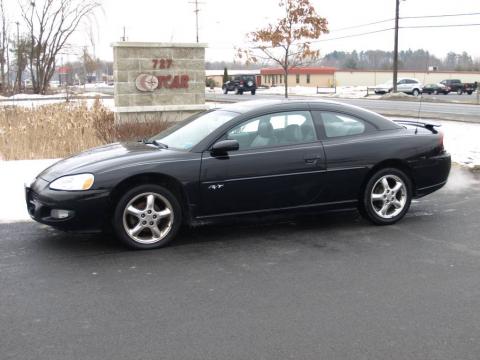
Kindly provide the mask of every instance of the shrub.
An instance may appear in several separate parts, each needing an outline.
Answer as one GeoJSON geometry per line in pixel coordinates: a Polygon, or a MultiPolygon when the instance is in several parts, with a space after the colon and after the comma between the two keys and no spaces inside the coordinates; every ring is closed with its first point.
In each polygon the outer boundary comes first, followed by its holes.
{"type": "Polygon", "coordinates": [[[135,140],[151,136],[167,128],[170,124],[166,122],[143,122],[115,125],[113,112],[103,106],[97,99],[90,109],[85,102],[74,102],[41,106],[33,108],[13,107],[0,107],[0,159],[10,160],[19,159],[32,159],[65,157],[96,146],[117,141],[124,141],[135,140]]]}

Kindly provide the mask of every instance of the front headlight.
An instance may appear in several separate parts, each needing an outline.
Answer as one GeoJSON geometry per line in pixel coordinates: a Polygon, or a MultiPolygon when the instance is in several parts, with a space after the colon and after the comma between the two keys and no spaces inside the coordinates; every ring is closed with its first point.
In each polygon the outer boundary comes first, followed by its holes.
{"type": "Polygon", "coordinates": [[[91,188],[94,182],[94,174],[77,174],[79,175],[64,176],[57,179],[52,182],[49,187],[54,190],[79,191],[83,190],[87,190],[91,188]]]}

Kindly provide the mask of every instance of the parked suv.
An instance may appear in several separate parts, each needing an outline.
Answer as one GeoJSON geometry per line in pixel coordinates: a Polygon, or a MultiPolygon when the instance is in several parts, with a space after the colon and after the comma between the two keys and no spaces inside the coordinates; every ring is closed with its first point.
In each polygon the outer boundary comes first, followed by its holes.
{"type": "Polygon", "coordinates": [[[251,92],[252,95],[255,95],[257,87],[256,84],[255,75],[250,75],[244,74],[246,75],[238,75],[232,76],[230,81],[225,82],[222,87],[224,95],[233,90],[235,94],[243,95],[243,92],[251,92]]]}
{"type": "MultiPolygon", "coordinates": [[[[402,92],[416,96],[417,96],[421,93],[423,89],[423,85],[421,84],[419,80],[412,78],[400,78],[397,82],[397,91],[402,92]]],[[[374,90],[376,94],[383,94],[391,92],[393,88],[393,81],[388,81],[390,82],[375,86],[374,90]]]]}

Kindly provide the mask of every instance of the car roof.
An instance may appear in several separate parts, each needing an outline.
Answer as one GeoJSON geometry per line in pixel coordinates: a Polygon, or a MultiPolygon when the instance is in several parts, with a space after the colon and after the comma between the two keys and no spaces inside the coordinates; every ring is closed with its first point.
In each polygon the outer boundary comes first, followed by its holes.
{"type": "Polygon", "coordinates": [[[297,99],[293,100],[289,99],[263,99],[259,100],[251,100],[219,105],[214,109],[220,109],[235,112],[242,114],[254,111],[268,110],[277,106],[288,107],[288,105],[292,105],[292,107],[299,104],[310,105],[314,107],[319,107],[323,105],[326,107],[334,106],[352,110],[363,110],[362,108],[352,105],[330,100],[320,99],[297,99]]]}
{"type": "Polygon", "coordinates": [[[357,106],[330,100],[318,99],[301,99],[297,100],[283,99],[263,99],[259,100],[244,101],[228,104],[223,104],[215,109],[220,109],[235,112],[244,115],[254,114],[266,111],[274,111],[277,106],[280,111],[287,111],[297,105],[302,105],[307,109],[313,110],[334,111],[344,112],[373,122],[381,129],[392,129],[400,127],[392,121],[374,112],[357,106]]]}

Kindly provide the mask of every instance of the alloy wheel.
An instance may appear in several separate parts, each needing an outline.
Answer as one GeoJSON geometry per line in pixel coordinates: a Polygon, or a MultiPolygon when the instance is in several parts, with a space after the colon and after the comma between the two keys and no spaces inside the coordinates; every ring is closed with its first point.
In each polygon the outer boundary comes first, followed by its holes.
{"type": "Polygon", "coordinates": [[[395,175],[385,175],[377,180],[372,189],[370,199],[372,208],[378,217],[385,219],[390,219],[395,217],[401,213],[405,207],[407,200],[407,191],[406,186],[402,179],[395,175]]]}
{"type": "Polygon", "coordinates": [[[132,240],[141,244],[152,244],[160,241],[165,238],[172,228],[174,220],[174,213],[172,205],[165,197],[157,193],[152,192],[148,192],[137,195],[130,200],[125,207],[123,213],[123,226],[125,231],[132,240]]]}

